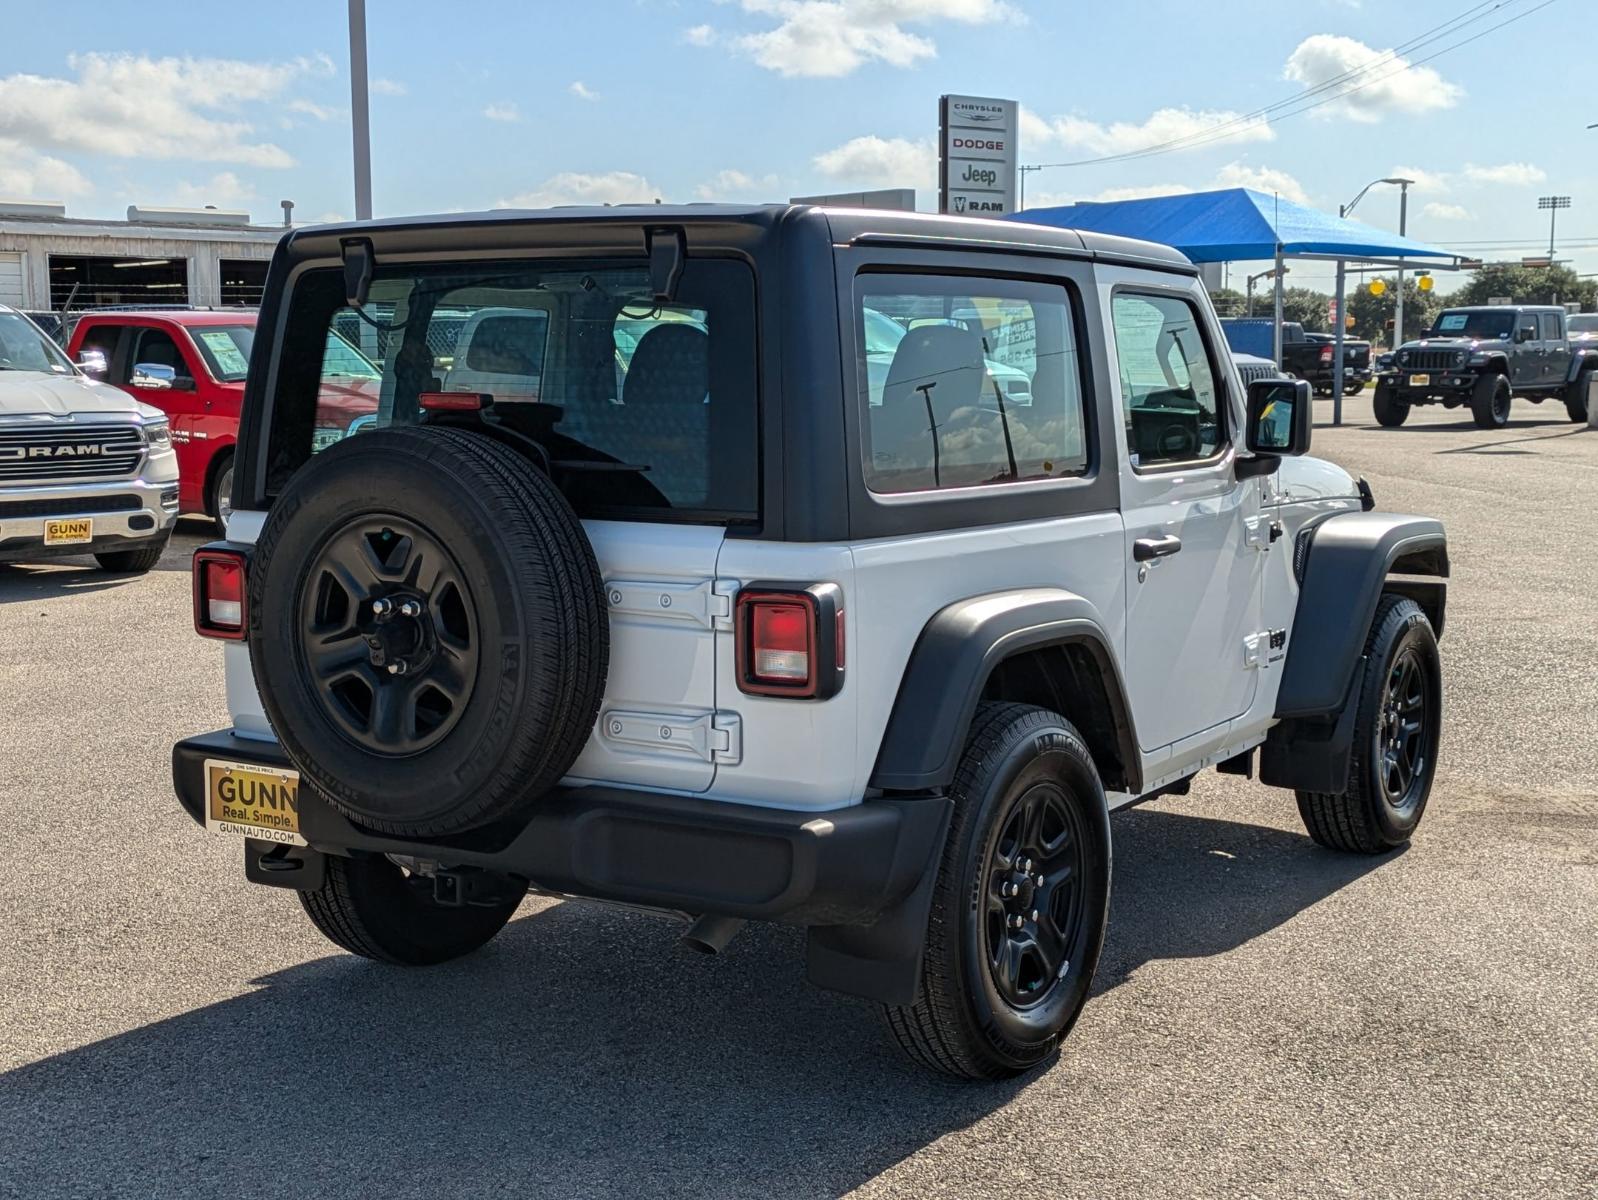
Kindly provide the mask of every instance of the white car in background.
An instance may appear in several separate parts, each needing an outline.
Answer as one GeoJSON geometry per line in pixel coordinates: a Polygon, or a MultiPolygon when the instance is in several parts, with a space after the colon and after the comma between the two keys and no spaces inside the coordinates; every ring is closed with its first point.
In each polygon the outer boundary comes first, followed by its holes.
{"type": "Polygon", "coordinates": [[[166,414],[115,387],[89,378],[26,315],[0,304],[0,563],[91,553],[105,571],[143,574],[154,566],[167,546],[178,510],[178,470],[166,414]]]}

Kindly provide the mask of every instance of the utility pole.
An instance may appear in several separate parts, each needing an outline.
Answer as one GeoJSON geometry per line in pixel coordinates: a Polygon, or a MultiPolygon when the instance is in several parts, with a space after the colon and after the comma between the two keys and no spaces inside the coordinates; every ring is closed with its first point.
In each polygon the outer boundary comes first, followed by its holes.
{"type": "Polygon", "coordinates": [[[352,125],[356,216],[358,220],[368,220],[372,217],[370,141],[365,0],[348,0],[348,22],[349,28],[352,125]]]}
{"type": "Polygon", "coordinates": [[[1571,196],[1545,196],[1538,199],[1538,210],[1547,210],[1550,214],[1550,233],[1549,252],[1550,266],[1555,256],[1555,226],[1558,210],[1571,207],[1571,196]]]}
{"type": "Polygon", "coordinates": [[[1025,210],[1025,196],[1026,178],[1028,173],[1040,171],[1044,168],[1040,165],[1023,165],[1018,166],[1019,180],[1019,189],[1018,210],[1025,210]]]}

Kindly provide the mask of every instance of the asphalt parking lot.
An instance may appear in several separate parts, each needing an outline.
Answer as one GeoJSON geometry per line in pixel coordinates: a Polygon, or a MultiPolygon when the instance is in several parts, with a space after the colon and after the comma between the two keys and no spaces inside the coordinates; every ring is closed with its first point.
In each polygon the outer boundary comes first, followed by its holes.
{"type": "Polygon", "coordinates": [[[1413,846],[1383,860],[1338,857],[1311,844],[1288,795],[1209,772],[1192,791],[1118,816],[1112,926],[1094,997],[1059,1060],[1038,1075],[996,1088],[947,1085],[899,1062],[867,1005],[807,988],[798,933],[751,928],[714,961],[679,950],[671,923],[634,913],[530,899],[513,925],[481,954],[456,965],[408,974],[335,953],[306,923],[292,894],[247,886],[236,846],[202,836],[171,798],[167,754],[175,738],[226,724],[220,651],[190,631],[188,556],[206,533],[187,528],[150,577],[117,581],[75,565],[0,569],[0,1195],[909,1196],[1592,1196],[1598,1193],[1598,573],[1590,547],[1598,483],[1598,434],[1566,423],[1562,407],[1517,402],[1509,429],[1480,432],[1456,412],[1420,408],[1402,430],[1376,429],[1366,395],[1349,400],[1349,426],[1317,429],[1315,450],[1369,479],[1381,508],[1441,515],[1449,525],[1454,572],[1443,653],[1449,692],[1442,770],[1413,846]]]}

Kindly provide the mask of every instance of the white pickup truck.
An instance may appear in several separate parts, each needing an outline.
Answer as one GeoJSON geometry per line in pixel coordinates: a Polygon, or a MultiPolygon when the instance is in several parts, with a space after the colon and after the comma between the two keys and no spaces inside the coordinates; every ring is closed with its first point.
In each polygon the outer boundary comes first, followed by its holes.
{"type": "Polygon", "coordinates": [[[0,563],[91,553],[103,570],[138,574],[152,569],[165,549],[178,513],[178,469],[165,414],[81,370],[25,315],[0,304],[0,563]]]}

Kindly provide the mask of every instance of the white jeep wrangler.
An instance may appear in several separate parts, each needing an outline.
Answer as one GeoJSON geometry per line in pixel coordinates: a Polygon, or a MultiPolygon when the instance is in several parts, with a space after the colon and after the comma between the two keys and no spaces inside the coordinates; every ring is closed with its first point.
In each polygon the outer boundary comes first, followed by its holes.
{"type": "Polygon", "coordinates": [[[1170,249],[1119,239],[968,219],[804,207],[648,207],[424,217],[294,231],[281,242],[269,274],[245,404],[229,538],[195,554],[196,627],[226,645],[231,727],[175,746],[175,789],[195,820],[240,844],[251,881],[297,889],[312,923],[342,948],[393,964],[433,964],[476,950],[504,926],[527,891],[624,903],[685,915],[691,944],[717,950],[749,919],[805,925],[810,980],[882,1002],[897,1042],[924,1065],[966,1078],[1001,1078],[1045,1061],[1083,1008],[1107,925],[1113,809],[1186,787],[1208,766],[1294,790],[1311,838],[1335,849],[1376,854],[1406,842],[1422,816],[1436,765],[1443,693],[1437,651],[1449,567],[1438,521],[1373,512],[1367,487],[1311,458],[1308,385],[1274,378],[1242,387],[1196,271],[1170,249]],[[312,454],[327,329],[355,318],[384,346],[378,426],[312,454]],[[451,386],[428,344],[431,322],[488,310],[471,389],[451,386]],[[872,362],[866,320],[899,324],[887,363],[872,362]]]}

